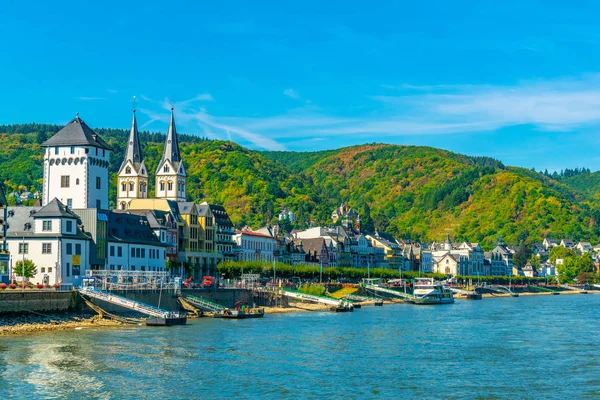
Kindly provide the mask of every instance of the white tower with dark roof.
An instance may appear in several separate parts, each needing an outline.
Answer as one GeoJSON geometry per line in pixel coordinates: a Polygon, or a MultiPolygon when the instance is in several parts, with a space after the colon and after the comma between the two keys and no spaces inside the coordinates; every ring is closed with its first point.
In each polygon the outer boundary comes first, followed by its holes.
{"type": "Polygon", "coordinates": [[[136,111],[134,109],[131,129],[124,159],[119,170],[117,184],[117,208],[123,210],[128,209],[132,199],[146,199],[148,196],[148,174],[142,154],[141,143],[140,143],[136,117],[136,111]]]}
{"type": "Polygon", "coordinates": [[[174,117],[173,107],[171,109],[171,115],[170,124],[165,143],[165,146],[162,158],[159,163],[156,172],[156,180],[155,197],[178,201],[186,201],[186,174],[180,153],[174,117]]]}
{"type": "Polygon", "coordinates": [[[113,149],[89,127],[78,115],[58,132],[41,145],[45,148],[44,159],[43,206],[48,205],[55,197],[70,208],[91,208],[108,209],[109,177],[108,169],[110,153],[113,149]]]}

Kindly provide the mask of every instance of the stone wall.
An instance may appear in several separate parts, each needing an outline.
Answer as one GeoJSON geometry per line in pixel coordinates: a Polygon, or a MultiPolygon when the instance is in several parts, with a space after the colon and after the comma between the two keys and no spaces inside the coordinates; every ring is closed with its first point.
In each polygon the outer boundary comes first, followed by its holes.
{"type": "Polygon", "coordinates": [[[0,314],[23,313],[28,313],[28,311],[33,311],[42,313],[47,312],[64,312],[77,311],[81,309],[81,299],[77,293],[72,291],[38,290],[27,290],[23,291],[19,290],[6,289],[0,291],[0,314]]]}

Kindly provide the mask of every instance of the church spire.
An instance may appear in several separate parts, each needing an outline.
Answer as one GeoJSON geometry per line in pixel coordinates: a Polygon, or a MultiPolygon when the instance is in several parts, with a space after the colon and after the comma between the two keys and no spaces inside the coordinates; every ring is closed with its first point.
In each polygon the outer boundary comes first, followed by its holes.
{"type": "Polygon", "coordinates": [[[134,108],[133,114],[132,124],[130,132],[129,139],[125,156],[123,164],[130,160],[135,166],[141,163],[143,159],[142,154],[141,144],[139,138],[136,116],[136,111],[134,108]]]}
{"type": "Polygon", "coordinates": [[[171,116],[169,128],[166,139],[164,151],[162,161],[167,160],[171,161],[173,163],[180,162],[181,160],[176,129],[174,117],[174,110],[175,109],[171,108],[171,116]]]}

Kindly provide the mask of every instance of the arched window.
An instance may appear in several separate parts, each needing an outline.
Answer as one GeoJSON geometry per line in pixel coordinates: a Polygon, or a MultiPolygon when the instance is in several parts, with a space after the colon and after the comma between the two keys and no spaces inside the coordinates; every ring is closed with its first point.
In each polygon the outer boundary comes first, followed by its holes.
{"type": "Polygon", "coordinates": [[[120,204],[120,208],[121,210],[125,210],[126,208],[126,204],[125,202],[121,202],[120,204]]]}
{"type": "Polygon", "coordinates": [[[135,187],[134,182],[130,182],[129,185],[129,189],[130,191],[134,191],[135,189],[135,187]]]}
{"type": "Polygon", "coordinates": [[[165,165],[163,169],[163,172],[170,172],[170,169],[168,165],[165,165]]]}
{"type": "Polygon", "coordinates": [[[126,183],[122,182],[124,183],[121,183],[121,190],[122,192],[126,192],[126,183]]]}
{"type": "Polygon", "coordinates": [[[168,190],[171,191],[173,190],[173,182],[168,182],[168,190]]]}
{"type": "Polygon", "coordinates": [[[448,267],[446,267],[446,274],[450,274],[450,268],[448,267]]]}
{"type": "Polygon", "coordinates": [[[125,172],[127,173],[125,174],[130,174],[131,172],[131,168],[129,167],[127,167],[125,172]]]}
{"type": "Polygon", "coordinates": [[[163,191],[165,190],[165,182],[163,181],[164,182],[160,182],[160,190],[163,191]]]}
{"type": "Polygon", "coordinates": [[[77,178],[76,181],[76,185],[79,185],[79,178],[77,178]]]}

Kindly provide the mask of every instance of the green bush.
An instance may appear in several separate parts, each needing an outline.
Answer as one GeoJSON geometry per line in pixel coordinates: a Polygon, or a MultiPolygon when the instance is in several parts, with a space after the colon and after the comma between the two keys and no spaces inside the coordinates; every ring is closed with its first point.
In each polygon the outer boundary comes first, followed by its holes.
{"type": "Polygon", "coordinates": [[[324,296],[326,291],[326,290],[325,286],[321,285],[316,285],[304,284],[299,287],[299,292],[312,295],[320,296],[324,296]]]}

